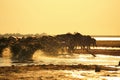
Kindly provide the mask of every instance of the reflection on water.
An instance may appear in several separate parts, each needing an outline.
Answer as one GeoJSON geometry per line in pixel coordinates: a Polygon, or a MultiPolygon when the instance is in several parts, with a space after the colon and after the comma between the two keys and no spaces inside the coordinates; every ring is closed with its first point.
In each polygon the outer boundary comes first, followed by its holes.
{"type": "MultiPolygon", "coordinates": [[[[79,59],[82,64],[90,65],[94,64],[99,65],[118,65],[119,60],[120,62],[120,57],[118,56],[102,55],[97,55],[97,57],[89,57],[91,56],[86,57],[85,55],[80,55],[80,58],[79,59]]],[[[86,53],[86,55],[87,55],[87,54],[86,53]]]]}
{"type": "Polygon", "coordinates": [[[11,60],[12,55],[11,51],[9,47],[8,47],[4,49],[3,48],[2,57],[1,59],[0,57],[0,66],[11,66],[12,65],[12,61],[11,60]]]}
{"type": "MultiPolygon", "coordinates": [[[[36,51],[34,55],[33,54],[33,58],[34,62],[30,64],[31,63],[12,63],[11,59],[7,57],[0,58],[0,66],[11,66],[13,64],[18,66],[21,65],[23,66],[28,65],[35,64],[33,65],[44,64],[66,64],[64,65],[69,64],[69,65],[76,64],[84,64],[89,65],[93,64],[100,65],[104,65],[118,68],[114,65],[118,65],[118,63],[120,60],[120,56],[101,55],[95,55],[98,57],[93,57],[92,55],[88,54],[76,54],[69,56],[71,55],[63,55],[56,57],[51,57],[44,55],[44,53],[40,51],[36,51]]],[[[44,80],[53,80],[57,79],[64,80],[120,80],[120,70],[117,71],[107,71],[101,70],[100,72],[96,72],[93,70],[40,70],[36,71],[31,71],[19,73],[14,73],[12,74],[17,75],[18,79],[20,79],[24,77],[25,80],[30,79],[28,80],[32,79],[36,80],[36,78],[42,78],[44,80]]],[[[120,67],[118,67],[119,69],[120,69],[120,67]]],[[[9,76],[11,76],[10,74],[9,76]]]]}
{"type": "MultiPolygon", "coordinates": [[[[99,54],[95,55],[98,57],[94,57],[90,54],[82,54],[66,55],[62,55],[55,57],[46,56],[45,53],[40,50],[37,50],[34,54],[32,58],[33,59],[33,63],[11,63],[16,61],[11,61],[11,59],[10,59],[12,54],[9,48],[5,48],[3,51],[2,56],[2,58],[0,58],[0,66],[9,66],[13,64],[16,65],[26,65],[30,64],[28,65],[32,64],[36,65],[41,64],[48,64],[63,65],[75,65],[80,64],[91,65],[95,65],[93,64],[98,65],[118,65],[118,63],[120,60],[120,56],[116,56],[104,55],[97,55],[99,54]]],[[[111,50],[118,49],[116,50],[120,49],[120,48],[115,48],[109,47],[105,48],[107,47],[96,47],[91,49],[113,49],[111,50]]]]}
{"type": "Polygon", "coordinates": [[[119,76],[120,71],[115,72],[113,71],[102,71],[98,73],[97,71],[97,73],[93,70],[88,70],[90,71],[86,70],[88,71],[81,70],[77,71],[79,70],[73,70],[69,71],[71,70],[67,70],[66,71],[65,70],[66,76],[70,76],[77,79],[84,80],[120,80],[120,74],[119,76]],[[69,73],[69,74],[68,75],[68,73],[69,73]],[[108,75],[110,76],[107,76],[108,75]]]}
{"type": "Polygon", "coordinates": [[[9,47],[8,47],[4,49],[3,49],[2,53],[2,57],[7,58],[11,58],[12,56],[12,55],[11,51],[9,47]]]}
{"type": "Polygon", "coordinates": [[[66,65],[75,65],[79,64],[92,65],[96,64],[97,65],[118,65],[119,60],[120,62],[120,57],[112,56],[101,55],[97,55],[97,57],[93,57],[92,55],[88,54],[82,54],[78,55],[74,55],[70,57],[66,57],[56,58],[46,57],[48,58],[42,58],[38,60],[40,61],[35,61],[35,64],[51,64],[66,65]]]}
{"type": "Polygon", "coordinates": [[[115,41],[120,41],[120,37],[93,37],[97,40],[103,40],[112,41],[110,40],[115,41]]]}
{"type": "Polygon", "coordinates": [[[45,55],[40,51],[38,51],[32,56],[35,57],[34,62],[36,64],[50,64],[65,65],[75,65],[80,64],[91,65],[95,65],[93,64],[98,65],[118,65],[118,63],[120,60],[120,56],[116,56],[104,55],[97,55],[99,54],[95,55],[98,57],[94,57],[90,54],[76,54],[69,56],[71,55],[63,55],[56,57],[49,57],[45,55]]]}
{"type": "Polygon", "coordinates": [[[36,60],[35,59],[33,63],[12,63],[11,59],[9,58],[0,58],[0,66],[9,66],[13,64],[18,66],[21,65],[26,66],[24,65],[28,65],[35,64],[33,65],[44,64],[48,64],[63,65],[75,65],[79,64],[92,65],[113,65],[111,66],[116,65],[118,65],[118,63],[120,60],[120,56],[116,56],[104,55],[95,55],[98,57],[93,57],[92,55],[88,54],[75,54],[71,56],[66,55],[65,57],[65,55],[63,56],[56,57],[40,56],[38,54],[38,58],[36,60]]]}
{"type": "Polygon", "coordinates": [[[120,47],[91,47],[91,49],[98,49],[111,50],[120,50],[120,47]]]}
{"type": "Polygon", "coordinates": [[[0,58],[0,66],[11,66],[12,64],[12,62],[10,58],[0,58]]]}

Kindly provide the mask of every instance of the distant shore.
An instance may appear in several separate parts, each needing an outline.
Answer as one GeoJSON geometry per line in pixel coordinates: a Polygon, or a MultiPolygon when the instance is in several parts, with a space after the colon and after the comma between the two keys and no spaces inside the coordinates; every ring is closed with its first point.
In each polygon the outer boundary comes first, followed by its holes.
{"type": "Polygon", "coordinates": [[[100,49],[92,49],[88,50],[88,52],[84,50],[78,49],[74,51],[76,52],[74,53],[81,54],[90,54],[91,53],[96,55],[97,54],[110,55],[116,56],[120,56],[120,50],[112,50],[100,49]]]}
{"type": "Polygon", "coordinates": [[[103,40],[98,40],[97,42],[96,40],[96,45],[99,47],[120,47],[120,41],[115,41],[109,40],[111,41],[103,40]]]}

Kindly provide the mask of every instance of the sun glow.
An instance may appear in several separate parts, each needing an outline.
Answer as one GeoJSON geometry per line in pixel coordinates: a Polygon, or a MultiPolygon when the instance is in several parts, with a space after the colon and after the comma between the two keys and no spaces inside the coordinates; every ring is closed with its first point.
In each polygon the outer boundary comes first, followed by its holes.
{"type": "Polygon", "coordinates": [[[42,33],[44,32],[48,34],[58,34],[70,32],[79,32],[86,35],[119,35],[120,33],[120,4],[120,0],[0,0],[0,27],[1,25],[0,33],[21,33],[25,34],[30,33],[42,33]]]}

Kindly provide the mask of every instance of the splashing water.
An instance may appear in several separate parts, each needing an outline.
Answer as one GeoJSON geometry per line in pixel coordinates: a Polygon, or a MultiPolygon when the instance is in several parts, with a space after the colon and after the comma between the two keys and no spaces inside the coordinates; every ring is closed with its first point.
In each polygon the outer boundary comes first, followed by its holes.
{"type": "Polygon", "coordinates": [[[12,64],[12,59],[11,61],[12,54],[10,48],[9,47],[4,49],[3,48],[2,54],[2,58],[0,58],[0,66],[11,66],[12,64]]]}
{"type": "Polygon", "coordinates": [[[11,51],[9,47],[8,47],[4,49],[3,49],[2,53],[2,57],[6,58],[4,57],[8,58],[11,58],[12,56],[12,55],[11,51]]]}
{"type": "Polygon", "coordinates": [[[62,55],[54,57],[49,56],[45,55],[45,53],[39,50],[35,52],[32,59],[34,60],[35,64],[53,64],[57,65],[55,64],[60,65],[75,65],[79,64],[92,65],[118,65],[119,60],[120,62],[120,57],[118,56],[103,55],[95,55],[98,57],[93,57],[92,55],[88,54],[80,54],[66,55],[62,55]]]}
{"type": "MultiPolygon", "coordinates": [[[[69,53],[65,54],[62,54],[57,56],[53,56],[47,55],[48,53],[47,54],[44,52],[40,50],[37,50],[33,55],[33,57],[32,55],[33,63],[30,64],[38,65],[46,64],[47,66],[47,64],[62,65],[76,65],[80,64],[91,65],[107,65],[111,66],[118,65],[118,64],[120,60],[120,56],[103,55],[97,54],[96,57],[91,56],[93,55],[87,54],[74,54],[73,52],[73,55],[69,55],[69,53]]],[[[8,65],[8,66],[13,64],[18,65],[24,65],[22,64],[27,65],[28,65],[31,63],[13,63],[15,62],[11,60],[12,52],[11,54],[10,48],[5,48],[2,53],[2,58],[0,58],[0,66],[2,65],[6,65],[4,66],[8,65]]]]}

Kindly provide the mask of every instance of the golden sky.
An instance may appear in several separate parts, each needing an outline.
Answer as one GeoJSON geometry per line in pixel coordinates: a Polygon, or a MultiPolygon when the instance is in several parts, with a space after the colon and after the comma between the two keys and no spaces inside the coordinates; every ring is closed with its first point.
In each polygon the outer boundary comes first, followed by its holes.
{"type": "Polygon", "coordinates": [[[75,32],[80,32],[81,34],[90,35],[120,35],[120,0],[0,0],[0,33],[4,34],[5,33],[20,33],[24,34],[31,33],[44,33],[42,32],[49,34],[58,34],[70,32],[72,33],[75,32]]]}

